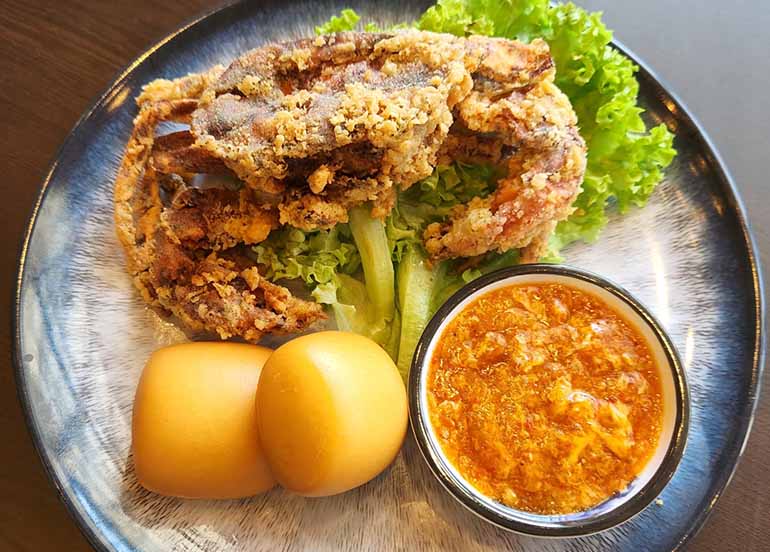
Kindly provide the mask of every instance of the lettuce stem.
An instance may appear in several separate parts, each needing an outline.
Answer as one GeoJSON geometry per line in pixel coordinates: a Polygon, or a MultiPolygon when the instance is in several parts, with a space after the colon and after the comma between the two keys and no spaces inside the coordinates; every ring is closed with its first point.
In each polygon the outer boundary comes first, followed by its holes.
{"type": "Polygon", "coordinates": [[[400,373],[406,382],[411,365],[413,355],[418,341],[431,316],[431,302],[435,280],[435,273],[421,253],[413,247],[409,247],[405,252],[398,266],[398,292],[401,317],[401,328],[397,364],[400,373]]]}
{"type": "Polygon", "coordinates": [[[390,247],[388,241],[384,223],[380,220],[372,217],[368,206],[359,206],[349,211],[349,223],[352,234],[361,259],[367,293],[373,308],[373,319],[375,340],[382,344],[390,335],[388,324],[393,320],[395,311],[395,279],[390,247]]]}

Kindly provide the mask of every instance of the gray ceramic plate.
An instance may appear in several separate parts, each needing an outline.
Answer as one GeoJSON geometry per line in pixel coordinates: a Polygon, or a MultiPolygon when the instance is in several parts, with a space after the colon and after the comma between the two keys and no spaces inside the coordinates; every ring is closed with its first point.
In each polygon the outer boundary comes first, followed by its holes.
{"type": "Polygon", "coordinates": [[[639,516],[617,528],[592,537],[567,540],[540,540],[503,532],[469,514],[439,486],[410,440],[392,467],[366,486],[334,498],[305,500],[279,490],[245,501],[198,502],[162,498],[141,490],[129,465],[131,399],[142,365],[154,348],[185,339],[182,333],[146,309],[127,276],[112,224],[112,182],[136,110],[132,101],[142,84],[158,77],[174,77],[231,59],[241,52],[266,41],[311,34],[313,26],[349,5],[381,23],[412,19],[426,7],[420,2],[278,0],[235,4],[194,23],[158,44],[126,69],[71,133],[46,179],[22,251],[16,314],[16,356],[19,392],[38,451],[61,497],[95,548],[106,550],[332,550],[452,549],[577,550],[660,550],[677,548],[697,531],[732,474],[751,425],[762,364],[762,305],[758,266],[743,212],[733,186],[712,146],[678,101],[645,69],[640,70],[641,99],[651,123],[664,122],[676,133],[679,155],[647,207],[612,221],[596,244],[574,246],[565,253],[568,263],[605,275],[643,300],[670,333],[683,358],[691,387],[692,413],[688,447],[677,472],[661,496],[662,504],[652,504],[639,516]]]}

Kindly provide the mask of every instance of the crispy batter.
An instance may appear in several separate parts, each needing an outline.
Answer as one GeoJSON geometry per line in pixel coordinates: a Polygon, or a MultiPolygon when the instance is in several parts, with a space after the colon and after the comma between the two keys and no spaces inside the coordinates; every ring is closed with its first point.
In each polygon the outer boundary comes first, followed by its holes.
{"type": "Polygon", "coordinates": [[[252,188],[272,192],[285,190],[285,200],[279,204],[282,222],[306,229],[325,228],[347,220],[347,208],[368,201],[390,201],[396,187],[402,189],[431,174],[436,162],[437,151],[450,129],[454,104],[469,91],[472,83],[464,64],[463,42],[427,32],[393,36],[356,33],[341,34],[269,46],[252,51],[235,62],[204,96],[209,103],[194,114],[192,129],[197,146],[223,161],[252,188]],[[362,164],[362,158],[376,159],[376,166],[362,164]],[[328,197],[297,198],[298,194],[328,197]]]}
{"type": "Polygon", "coordinates": [[[192,74],[173,80],[157,79],[144,86],[142,92],[137,98],[137,105],[141,106],[161,101],[169,101],[199,98],[203,92],[219,79],[225,69],[223,65],[217,65],[202,73],[192,74]]]}
{"type": "Polygon", "coordinates": [[[297,332],[325,316],[319,305],[293,298],[288,291],[261,278],[245,247],[263,241],[271,230],[285,224],[309,231],[348,221],[348,209],[370,201],[373,216],[384,217],[392,210],[397,192],[430,175],[437,164],[458,161],[497,164],[504,175],[492,196],[475,198],[457,209],[448,220],[427,227],[424,245],[433,260],[521,248],[523,261],[536,260],[544,251],[557,222],[569,216],[585,170],[585,145],[578,132],[576,117],[565,95],[553,84],[554,69],[547,45],[540,39],[528,44],[499,38],[454,36],[414,31],[378,34],[352,32],[269,45],[247,52],[225,69],[219,65],[204,73],[149,83],[137,100],[140,109],[115,186],[115,220],[135,283],[149,303],[171,311],[189,326],[256,341],[265,332],[297,332]],[[202,172],[241,181],[240,187],[197,188],[193,176],[202,172]],[[164,120],[190,124],[190,129],[155,137],[155,127],[164,120]]]}
{"type": "Polygon", "coordinates": [[[194,146],[195,139],[189,131],[179,131],[157,137],[153,145],[151,157],[151,162],[158,172],[166,174],[200,174],[233,175],[232,171],[226,166],[222,160],[212,156],[204,150],[194,146]]]}
{"type": "MultiPolygon", "coordinates": [[[[532,45],[537,51],[528,56],[512,55],[510,59],[500,54],[509,42],[496,39],[489,47],[495,54],[482,60],[472,91],[457,106],[455,127],[442,153],[443,157],[475,161],[496,162],[503,159],[508,175],[500,180],[494,195],[484,198],[475,198],[467,205],[459,208],[447,222],[430,224],[424,235],[426,249],[434,260],[456,257],[470,257],[492,251],[502,252],[516,248],[525,248],[522,258],[525,262],[534,261],[544,252],[556,222],[565,219],[573,210],[572,205],[579,192],[585,169],[585,144],[577,131],[577,120],[567,97],[553,84],[554,70],[547,54],[547,48],[542,41],[533,41],[532,45]],[[506,77],[506,72],[516,66],[514,78],[506,77]]],[[[468,41],[484,44],[483,39],[475,38],[468,41]]]]}
{"type": "MultiPolygon", "coordinates": [[[[115,218],[117,234],[127,254],[128,266],[134,282],[147,303],[172,313],[191,329],[215,332],[223,339],[237,335],[251,341],[258,341],[264,333],[280,333],[301,331],[325,316],[320,305],[293,297],[288,290],[261,278],[252,260],[235,248],[219,254],[218,251],[239,244],[260,242],[277,223],[277,214],[250,201],[250,191],[233,192],[219,189],[191,190],[174,178],[165,182],[175,195],[168,205],[164,204],[161,176],[152,162],[155,126],[162,121],[186,122],[198,103],[195,98],[167,100],[157,98],[157,93],[155,99],[142,105],[115,182],[115,218]]],[[[179,87],[169,87],[174,98],[179,87]]]]}
{"type": "Polygon", "coordinates": [[[171,208],[162,211],[160,223],[172,242],[179,243],[189,249],[201,248],[215,250],[228,249],[240,244],[257,244],[264,240],[271,230],[278,227],[278,215],[273,208],[263,209],[253,202],[251,190],[245,189],[238,191],[212,188],[201,190],[182,185],[174,194],[171,203],[171,208]]]}

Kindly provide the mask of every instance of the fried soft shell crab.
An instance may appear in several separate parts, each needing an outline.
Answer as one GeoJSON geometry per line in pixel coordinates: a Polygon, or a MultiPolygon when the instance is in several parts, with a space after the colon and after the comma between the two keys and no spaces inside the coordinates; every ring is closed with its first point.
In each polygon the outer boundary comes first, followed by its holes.
{"type": "Polygon", "coordinates": [[[351,32],[264,46],[244,54],[230,65],[172,80],[159,79],[146,85],[137,100],[139,110],[115,184],[115,222],[134,283],[148,303],[178,316],[190,329],[216,332],[223,338],[237,336],[255,342],[264,334],[299,332],[326,316],[321,305],[294,297],[288,290],[263,278],[246,248],[264,240],[272,230],[287,224],[307,231],[332,227],[348,220],[348,209],[370,201],[372,216],[387,217],[399,192],[431,174],[436,165],[457,161],[493,163],[505,170],[494,193],[457,208],[447,221],[429,225],[424,234],[424,247],[433,261],[520,248],[523,260],[536,260],[557,223],[570,214],[584,174],[586,152],[572,107],[564,94],[554,85],[554,69],[547,45],[540,39],[529,43],[477,36],[463,38],[426,32],[411,31],[379,34],[351,32]],[[240,189],[192,186],[194,174],[228,175],[243,181],[240,189]],[[190,125],[188,130],[156,136],[156,125],[167,120],[190,125]]]}

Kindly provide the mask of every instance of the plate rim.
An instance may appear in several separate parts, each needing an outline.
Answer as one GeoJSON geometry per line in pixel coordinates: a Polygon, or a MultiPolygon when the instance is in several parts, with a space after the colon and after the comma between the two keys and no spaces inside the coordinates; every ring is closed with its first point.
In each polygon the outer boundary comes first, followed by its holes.
{"type": "Polygon", "coordinates": [[[719,501],[735,474],[745,451],[750,436],[759,402],[766,361],[766,353],[767,345],[764,338],[766,319],[766,302],[762,268],[757,245],[742,197],[736,186],[734,178],[716,146],[702,125],[671,86],[663,79],[640,57],[620,41],[612,39],[611,44],[638,66],[637,79],[640,75],[655,87],[657,97],[669,96],[680,114],[677,118],[696,131],[696,139],[701,142],[708,156],[709,165],[716,169],[717,175],[724,186],[729,205],[736,214],[747,250],[752,278],[754,301],[754,322],[755,326],[752,374],[752,382],[750,392],[751,402],[747,415],[742,418],[741,428],[743,433],[739,441],[733,449],[736,453],[730,455],[731,467],[718,477],[715,492],[700,511],[687,531],[682,535],[674,550],[679,550],[699,533],[713,512],[715,506],[719,501]]]}
{"type": "MultiPolygon", "coordinates": [[[[755,330],[748,412],[741,419],[740,427],[742,435],[730,455],[730,468],[715,478],[714,493],[706,498],[698,514],[680,538],[673,550],[679,550],[699,533],[732,479],[743,456],[751,432],[760,398],[766,355],[766,344],[763,338],[766,320],[765,290],[757,246],[744,203],[733,178],[719,151],[707,132],[679,96],[643,59],[616,38],[609,44],[638,66],[637,79],[646,81],[659,99],[668,97],[675,105],[672,116],[693,132],[717,177],[726,196],[729,207],[734,211],[746,249],[752,282],[755,330]]],[[[192,18],[148,47],[120,69],[107,86],[89,105],[70,130],[57,150],[48,166],[29,216],[18,248],[16,277],[13,295],[12,328],[12,363],[17,396],[34,449],[44,469],[47,478],[70,517],[91,546],[99,552],[110,552],[114,550],[100,533],[95,532],[75,505],[75,500],[63,490],[61,482],[55,473],[49,455],[45,452],[38,423],[32,413],[22,352],[21,321],[21,298],[28,248],[35,229],[39,211],[64,151],[79,135],[85,122],[108,102],[129,75],[159,49],[180,35],[216,14],[247,4],[249,0],[233,0],[192,18]]]]}

